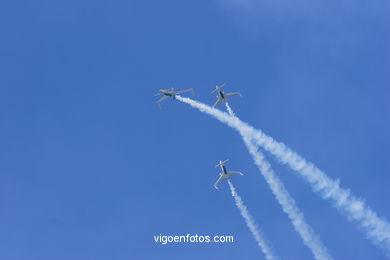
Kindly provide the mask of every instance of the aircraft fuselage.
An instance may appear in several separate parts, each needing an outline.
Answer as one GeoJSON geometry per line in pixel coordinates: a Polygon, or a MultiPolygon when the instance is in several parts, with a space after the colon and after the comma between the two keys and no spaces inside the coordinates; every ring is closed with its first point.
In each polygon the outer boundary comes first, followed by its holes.
{"type": "MultiPolygon", "coordinates": [[[[223,174],[226,176],[227,176],[227,170],[225,166],[223,165],[221,165],[221,169],[223,174]]],[[[222,163],[222,162],[221,161],[221,163],[222,163]]]]}
{"type": "Polygon", "coordinates": [[[175,98],[173,97],[175,97],[175,93],[172,92],[167,90],[160,90],[160,94],[161,93],[167,96],[175,98]]]}
{"type": "Polygon", "coordinates": [[[222,166],[224,174],[227,175],[227,170],[225,166],[222,166]]]}
{"type": "Polygon", "coordinates": [[[225,98],[224,93],[221,91],[219,91],[219,95],[224,101],[225,98]]]}

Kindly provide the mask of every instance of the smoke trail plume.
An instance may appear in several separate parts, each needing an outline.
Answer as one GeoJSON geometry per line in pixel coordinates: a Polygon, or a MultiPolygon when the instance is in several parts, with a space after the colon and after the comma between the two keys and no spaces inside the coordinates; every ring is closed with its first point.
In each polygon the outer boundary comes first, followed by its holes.
{"type": "Polygon", "coordinates": [[[314,191],[318,192],[324,199],[328,199],[332,201],[334,206],[350,220],[356,223],[366,234],[369,239],[376,245],[381,246],[386,252],[390,256],[390,224],[384,219],[380,217],[369,207],[361,200],[357,198],[348,190],[343,189],[339,185],[339,180],[335,181],[331,179],[323,172],[294,152],[282,143],[276,141],[271,137],[256,129],[235,117],[228,116],[228,114],[212,108],[202,103],[197,102],[190,99],[178,96],[178,100],[188,104],[195,108],[199,109],[200,111],[213,116],[220,121],[239,131],[241,134],[255,140],[261,146],[266,150],[275,156],[283,163],[287,165],[294,170],[301,174],[312,187],[314,191]]]}
{"type": "Polygon", "coordinates": [[[257,147],[252,143],[248,137],[243,136],[243,138],[248,150],[252,156],[256,165],[266,180],[277,200],[282,207],[283,211],[288,215],[295,229],[301,237],[304,243],[312,252],[316,260],[317,259],[333,259],[328,253],[327,250],[318,237],[307,223],[303,214],[297,206],[294,199],[290,195],[279,178],[276,175],[273,171],[270,165],[261,152],[257,150],[257,147]]]}
{"type": "Polygon", "coordinates": [[[235,114],[228,103],[229,102],[225,102],[225,105],[229,114],[234,117],[235,117],[235,114]]]}
{"type": "Polygon", "coordinates": [[[236,205],[239,210],[245,221],[247,226],[251,232],[257,243],[268,260],[274,260],[278,259],[273,252],[270,246],[262,233],[259,229],[243,202],[241,198],[237,193],[232,183],[228,179],[228,183],[231,190],[232,195],[235,201],[236,205]]]}
{"type": "Polygon", "coordinates": [[[387,220],[380,217],[369,207],[365,205],[364,201],[355,197],[350,190],[346,190],[340,187],[339,180],[331,180],[325,173],[283,144],[274,140],[260,131],[257,131],[253,137],[257,144],[261,146],[276,157],[283,163],[287,165],[294,170],[301,174],[304,178],[312,187],[312,189],[320,194],[322,198],[331,200],[334,206],[350,220],[357,223],[371,241],[385,250],[387,255],[390,256],[390,226],[387,220]]]}
{"type": "MultiPolygon", "coordinates": [[[[261,152],[257,150],[256,146],[251,141],[249,137],[240,132],[243,139],[248,150],[252,156],[258,168],[266,180],[277,200],[282,207],[283,210],[288,216],[292,222],[295,229],[299,234],[307,247],[310,248],[316,259],[332,259],[318,237],[307,223],[302,212],[298,208],[295,202],[286,189],[281,181],[273,171],[269,163],[261,152]]],[[[232,117],[236,116],[227,102],[225,104],[228,112],[232,117]]]]}
{"type": "Polygon", "coordinates": [[[289,217],[295,229],[301,237],[304,243],[312,252],[316,259],[332,259],[318,237],[307,223],[303,215],[298,208],[294,200],[285,188],[283,184],[273,171],[268,162],[260,151],[258,151],[251,141],[251,133],[245,128],[243,123],[237,118],[228,103],[225,104],[230,116],[220,111],[207,106],[207,105],[185,98],[180,97],[179,100],[189,104],[201,110],[202,111],[214,116],[221,121],[227,123],[239,131],[245,143],[248,150],[252,156],[256,164],[283,210],[289,217]]]}

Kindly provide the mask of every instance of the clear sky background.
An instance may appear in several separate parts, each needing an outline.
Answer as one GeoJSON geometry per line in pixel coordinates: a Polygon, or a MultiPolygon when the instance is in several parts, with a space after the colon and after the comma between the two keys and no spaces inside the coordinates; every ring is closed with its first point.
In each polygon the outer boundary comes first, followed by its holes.
{"type": "MultiPolygon", "coordinates": [[[[0,2],[0,259],[10,260],[83,259],[264,259],[235,206],[226,182],[216,191],[212,186],[218,176],[217,160],[230,158],[228,169],[242,171],[247,175],[232,180],[254,218],[272,244],[276,253],[283,259],[312,259],[311,253],[304,245],[259,173],[238,134],[219,122],[177,101],[168,100],[158,109],[154,95],[161,88],[195,88],[197,100],[210,104],[215,103],[215,95],[209,95],[215,85],[227,82],[226,91],[240,91],[244,96],[232,98],[230,104],[240,118],[288,145],[360,197],[381,216],[389,219],[390,127],[390,70],[389,2],[385,0],[362,1],[282,0],[151,1],[123,0],[26,1],[16,0],[0,2]],[[153,235],[234,235],[234,244],[178,244],[162,245],[154,242],[153,235]]],[[[310,189],[303,179],[268,155],[273,166],[311,225],[335,259],[385,259],[384,253],[365,238],[365,234],[310,189]]]]}

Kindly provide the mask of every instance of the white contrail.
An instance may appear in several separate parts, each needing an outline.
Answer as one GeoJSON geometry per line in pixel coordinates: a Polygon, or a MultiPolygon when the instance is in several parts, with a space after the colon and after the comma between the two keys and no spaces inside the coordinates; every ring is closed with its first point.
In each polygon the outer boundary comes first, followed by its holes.
{"type": "Polygon", "coordinates": [[[235,117],[235,114],[228,103],[229,102],[225,102],[225,105],[229,114],[234,117],[235,117]]]}
{"type": "Polygon", "coordinates": [[[245,221],[247,226],[251,232],[257,243],[268,260],[274,260],[278,259],[274,253],[273,252],[270,246],[262,233],[259,229],[243,202],[241,198],[237,193],[232,183],[228,179],[228,183],[231,190],[232,195],[235,200],[236,205],[239,210],[245,221]]]}
{"type": "MultiPolygon", "coordinates": [[[[334,181],[327,177],[325,173],[320,170],[311,163],[307,161],[300,156],[285,145],[274,140],[273,138],[266,135],[259,130],[258,129],[253,138],[259,146],[261,146],[278,158],[282,163],[286,164],[292,169],[302,174],[305,178],[312,186],[315,191],[319,192],[324,199],[331,199],[337,204],[335,205],[341,212],[345,213],[350,220],[357,220],[361,222],[360,224],[367,233],[367,235],[373,242],[386,250],[386,254],[390,257],[389,246],[390,246],[389,235],[390,230],[388,223],[381,219],[360,200],[356,199],[348,190],[341,189],[339,185],[339,180],[334,181]],[[363,214],[369,214],[368,217],[363,214]]],[[[229,105],[225,103],[229,114],[235,118],[235,114],[229,105]]]]}
{"type": "Polygon", "coordinates": [[[323,198],[331,200],[336,208],[342,213],[346,215],[349,220],[357,223],[360,228],[364,230],[368,238],[376,245],[382,247],[390,256],[390,225],[385,219],[380,217],[369,207],[362,200],[358,199],[348,190],[343,189],[339,185],[339,180],[335,181],[331,179],[323,172],[294,152],[283,144],[276,141],[271,137],[256,129],[235,117],[228,116],[228,114],[201,103],[192,100],[188,98],[179,97],[177,99],[198,109],[203,112],[213,116],[220,121],[239,131],[242,135],[249,136],[265,149],[278,158],[284,163],[302,175],[312,186],[314,191],[320,193],[323,198]]]}
{"type": "MultiPolygon", "coordinates": [[[[240,132],[243,139],[248,150],[254,159],[255,163],[267,182],[282,208],[283,210],[288,216],[292,222],[295,229],[299,234],[307,247],[310,248],[316,259],[332,259],[318,237],[307,223],[302,212],[300,211],[295,202],[286,189],[281,181],[273,171],[269,163],[261,152],[257,150],[257,148],[249,137],[240,132]]],[[[236,117],[234,112],[227,102],[225,104],[228,112],[232,117],[236,117]]]]}
{"type": "Polygon", "coordinates": [[[253,139],[266,150],[278,158],[283,163],[287,165],[292,169],[300,173],[316,192],[320,193],[322,198],[332,200],[335,207],[341,212],[346,215],[349,220],[357,223],[360,228],[364,230],[367,236],[372,242],[385,250],[387,255],[390,256],[390,225],[387,220],[378,216],[370,207],[365,204],[363,200],[357,198],[348,190],[341,188],[339,184],[339,180],[332,180],[322,171],[313,164],[308,162],[295,152],[282,143],[273,140],[273,138],[266,135],[260,131],[254,133],[253,139]]]}
{"type": "Polygon", "coordinates": [[[249,152],[252,156],[258,168],[266,180],[277,200],[282,207],[283,211],[288,215],[295,229],[301,237],[304,243],[312,252],[316,260],[317,259],[332,259],[324,245],[322,243],[320,239],[314,232],[306,221],[304,216],[296,204],[294,199],[290,195],[281,181],[273,171],[268,161],[264,157],[263,155],[251,141],[248,137],[242,136],[249,152]]]}

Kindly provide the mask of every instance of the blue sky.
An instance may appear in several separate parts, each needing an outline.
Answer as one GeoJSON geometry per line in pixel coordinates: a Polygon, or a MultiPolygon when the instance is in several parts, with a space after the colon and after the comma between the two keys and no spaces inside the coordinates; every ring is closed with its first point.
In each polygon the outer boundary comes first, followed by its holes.
{"type": "MultiPolygon", "coordinates": [[[[390,5],[386,0],[365,1],[273,1],[267,0],[169,1],[58,1],[40,0],[32,2],[15,0],[0,3],[0,194],[0,259],[213,259],[250,259],[263,257],[236,208],[225,182],[217,192],[212,186],[219,174],[214,166],[218,160],[229,158],[228,169],[243,171],[247,176],[234,178],[233,183],[279,256],[284,259],[312,259],[310,251],[305,247],[258,172],[237,133],[213,119],[179,102],[166,101],[159,110],[153,95],[161,88],[194,88],[200,101],[212,104],[216,97],[209,94],[216,84],[228,82],[227,91],[240,91],[244,96],[232,99],[230,104],[240,118],[288,145],[362,198],[381,216],[390,218],[389,197],[390,148],[389,87],[390,38],[388,29],[390,5]],[[188,234],[235,235],[234,244],[155,244],[153,235],[183,235],[188,234]]],[[[299,176],[267,155],[282,180],[313,228],[336,259],[385,259],[384,253],[365,238],[365,234],[312,191],[299,176]]]]}

